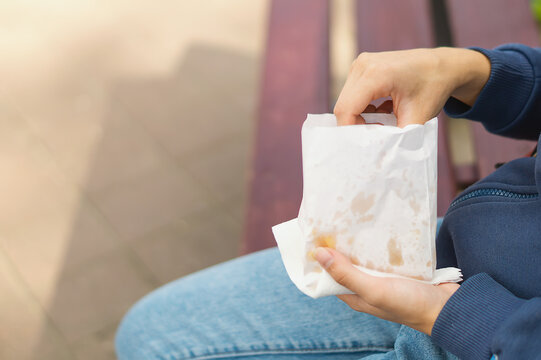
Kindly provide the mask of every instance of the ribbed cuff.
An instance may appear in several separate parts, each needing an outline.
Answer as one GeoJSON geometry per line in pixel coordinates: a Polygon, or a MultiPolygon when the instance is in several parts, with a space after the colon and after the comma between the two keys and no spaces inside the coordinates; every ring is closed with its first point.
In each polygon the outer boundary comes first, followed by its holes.
{"type": "Polygon", "coordinates": [[[492,356],[491,349],[492,338],[499,325],[513,312],[521,306],[525,301],[515,296],[485,273],[480,273],[466,280],[447,302],[438,317],[432,330],[432,338],[437,344],[461,358],[468,359],[488,359],[492,356]]]}
{"type": "Polygon", "coordinates": [[[472,108],[454,98],[450,98],[444,106],[444,111],[451,117],[469,119],[482,122],[488,131],[499,134],[505,132],[522,111],[532,92],[535,80],[532,66],[526,57],[519,51],[515,51],[513,45],[509,45],[493,50],[488,50],[480,48],[470,48],[483,53],[491,62],[491,72],[488,80],[472,108]]]}

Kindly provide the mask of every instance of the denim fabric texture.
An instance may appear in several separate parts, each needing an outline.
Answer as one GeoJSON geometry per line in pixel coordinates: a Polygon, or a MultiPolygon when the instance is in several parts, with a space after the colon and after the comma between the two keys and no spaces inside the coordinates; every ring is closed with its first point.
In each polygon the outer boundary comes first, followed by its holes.
{"type": "Polygon", "coordinates": [[[273,248],[233,260],[190,275],[159,288],[142,299],[131,309],[122,322],[116,337],[116,349],[119,360],[156,359],[270,359],[275,360],[290,359],[367,359],[371,360],[390,359],[456,359],[433,343],[430,337],[405,326],[379,319],[372,316],[354,311],[335,297],[330,297],[314,300],[301,293],[292,283],[286,273],[277,249],[273,248]]]}

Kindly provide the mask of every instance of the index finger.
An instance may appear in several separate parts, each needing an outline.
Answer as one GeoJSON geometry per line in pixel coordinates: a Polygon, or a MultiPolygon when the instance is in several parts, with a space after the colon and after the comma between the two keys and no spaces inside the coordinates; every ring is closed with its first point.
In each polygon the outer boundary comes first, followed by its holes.
{"type": "Polygon", "coordinates": [[[341,92],[334,108],[334,113],[337,119],[338,126],[345,125],[364,124],[365,122],[361,115],[361,114],[367,107],[373,99],[373,95],[369,89],[371,88],[368,83],[364,84],[362,92],[358,90],[359,86],[355,86],[352,79],[348,79],[341,92]]]}

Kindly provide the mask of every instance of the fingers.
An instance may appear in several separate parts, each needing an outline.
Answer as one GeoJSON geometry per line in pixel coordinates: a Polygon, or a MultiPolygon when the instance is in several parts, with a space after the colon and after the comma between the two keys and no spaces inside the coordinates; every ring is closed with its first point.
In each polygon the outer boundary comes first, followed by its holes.
{"type": "Polygon", "coordinates": [[[423,124],[430,119],[430,115],[427,115],[423,109],[419,105],[411,104],[406,104],[401,107],[396,115],[397,119],[397,126],[401,128],[411,124],[423,124]]]}
{"type": "MultiPolygon", "coordinates": [[[[363,112],[364,113],[391,113],[392,111],[392,102],[393,101],[389,100],[382,104],[378,107],[377,107],[373,104],[369,104],[363,112]]],[[[354,123],[355,125],[366,124],[366,122],[362,116],[363,115],[356,115],[355,121],[354,123]]],[[[375,123],[378,124],[380,123],[375,123]]]]}
{"type": "Polygon", "coordinates": [[[332,249],[321,247],[316,249],[315,254],[314,253],[316,259],[320,264],[329,274],[336,281],[343,286],[362,296],[367,292],[366,285],[367,285],[366,280],[367,275],[356,269],[346,257],[340,253],[332,249]]]}
{"type": "MultiPolygon", "coordinates": [[[[372,99],[370,95],[362,92],[360,93],[356,90],[350,88],[353,86],[346,84],[338,99],[334,109],[334,114],[336,115],[337,121],[339,126],[346,125],[353,125],[359,122],[362,118],[360,115],[367,107],[372,99]]],[[[361,123],[365,123],[363,119],[361,123]]]]}
{"type": "Polygon", "coordinates": [[[423,124],[439,112],[452,92],[456,73],[443,66],[441,54],[438,49],[415,49],[409,50],[374,53],[363,53],[359,55],[352,65],[347,79],[334,109],[338,125],[352,125],[358,123],[362,123],[359,117],[363,112],[389,113],[394,110],[398,120],[398,126],[403,127],[409,124],[423,124]],[[394,102],[386,101],[374,110],[369,104],[376,99],[393,96],[394,102]]]}
{"type": "Polygon", "coordinates": [[[355,119],[355,123],[353,123],[357,125],[366,124],[366,122],[364,118],[360,115],[357,115],[355,119]]]}
{"type": "Polygon", "coordinates": [[[376,106],[372,104],[369,104],[364,111],[366,113],[373,113],[377,112],[376,106]]]}
{"type": "Polygon", "coordinates": [[[339,252],[333,249],[321,247],[316,249],[315,254],[315,258],[331,277],[337,282],[361,297],[363,301],[376,309],[384,303],[392,285],[388,279],[371,276],[359,270],[353,266],[349,259],[339,252]]]}
{"type": "Polygon", "coordinates": [[[381,317],[383,316],[381,310],[369,304],[363,299],[359,295],[353,294],[345,294],[343,295],[337,295],[337,299],[338,298],[349,306],[353,309],[357,311],[366,313],[381,317]]]}
{"type": "Polygon", "coordinates": [[[359,123],[364,124],[364,120],[359,122],[360,113],[391,113],[393,110],[393,103],[391,99],[384,102],[378,107],[372,104],[371,101],[384,97],[385,93],[382,89],[383,84],[375,80],[363,78],[357,79],[348,79],[337,101],[334,109],[334,113],[337,119],[339,126],[344,125],[351,125],[359,123]]]}
{"type": "Polygon", "coordinates": [[[334,109],[334,113],[337,119],[338,125],[351,125],[356,124],[359,120],[359,115],[365,111],[369,105],[371,101],[381,96],[375,97],[376,94],[380,92],[379,88],[382,84],[371,76],[365,76],[366,70],[366,55],[362,56],[360,55],[353,63],[349,74],[345,84],[338,98],[334,109]]]}

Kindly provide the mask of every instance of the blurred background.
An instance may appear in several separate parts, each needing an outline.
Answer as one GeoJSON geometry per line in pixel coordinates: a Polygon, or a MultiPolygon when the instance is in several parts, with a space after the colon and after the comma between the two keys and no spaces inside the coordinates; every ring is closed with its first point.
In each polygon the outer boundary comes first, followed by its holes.
{"type": "Polygon", "coordinates": [[[266,1],[51,1],[42,2],[26,1],[0,1],[0,359],[113,359],[113,334],[120,320],[131,304],[157,286],[194,271],[238,255],[245,190],[245,172],[250,152],[268,5],[266,1]]]}
{"type": "MultiPolygon", "coordinates": [[[[245,220],[266,216],[266,208],[257,207],[258,192],[250,187],[260,177],[265,186],[268,172],[258,159],[271,152],[260,146],[280,135],[256,131],[274,103],[266,100],[262,82],[280,78],[264,69],[270,55],[282,45],[273,42],[269,29],[288,27],[292,39],[301,34],[292,47],[303,51],[303,26],[320,21],[299,2],[292,9],[263,0],[103,1],[57,1],[37,2],[21,0],[0,2],[0,359],[114,359],[113,335],[124,313],[137,300],[156,287],[187,274],[269,244],[270,231],[263,230],[268,242],[253,246],[245,244],[254,233],[245,220]],[[301,12],[307,16],[280,22],[282,18],[301,12]],[[269,20],[272,9],[282,15],[274,24],[269,20]]],[[[332,0],[328,2],[328,34],[321,34],[328,57],[305,58],[304,68],[323,61],[328,88],[318,90],[316,82],[303,84],[321,92],[323,99],[318,106],[301,108],[299,113],[330,111],[358,51],[357,0],[332,0]]],[[[462,121],[449,122],[454,164],[472,164],[476,157],[469,127],[462,121]]],[[[300,178],[295,171],[295,196],[285,212],[275,207],[280,216],[269,216],[269,224],[288,219],[298,204],[300,178]]],[[[440,45],[449,45],[452,39],[440,30],[430,38],[440,45]]],[[[305,117],[294,118],[296,130],[288,132],[298,147],[298,127],[305,117]]],[[[269,195],[290,190],[287,181],[278,188],[267,187],[269,195]]],[[[399,31],[385,35],[391,40],[399,36],[399,31]]],[[[296,51],[279,55],[288,60],[296,51]]],[[[385,27],[385,13],[377,20],[385,27]]],[[[431,17],[439,11],[437,7],[430,10],[431,17]]],[[[286,178],[291,174],[282,172],[278,177],[286,178]]],[[[286,163],[288,155],[277,159],[286,163]]]]}

